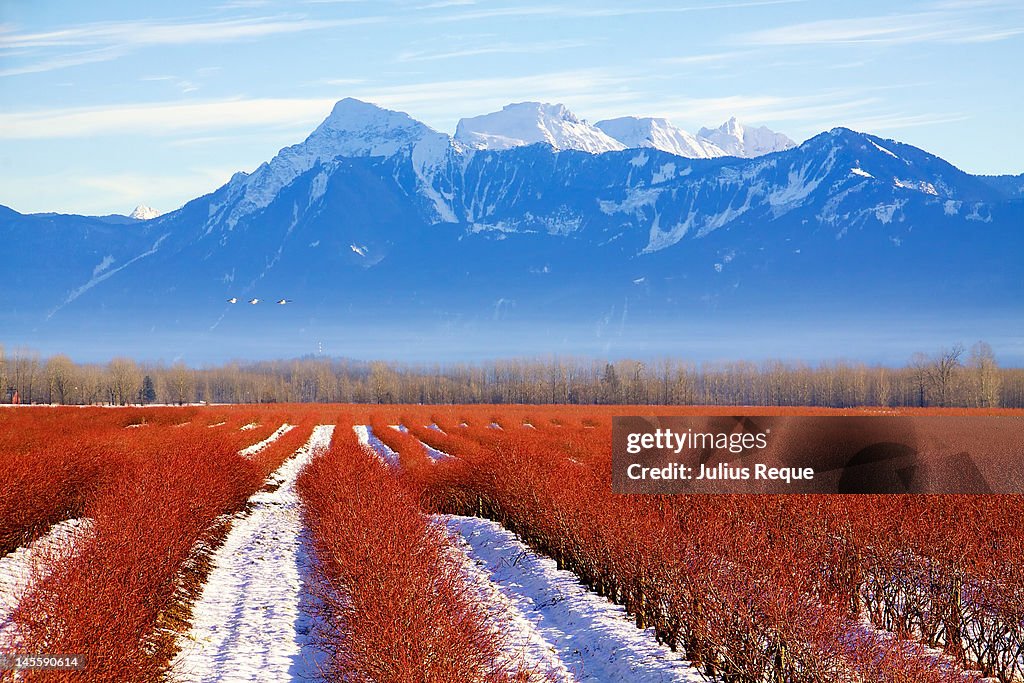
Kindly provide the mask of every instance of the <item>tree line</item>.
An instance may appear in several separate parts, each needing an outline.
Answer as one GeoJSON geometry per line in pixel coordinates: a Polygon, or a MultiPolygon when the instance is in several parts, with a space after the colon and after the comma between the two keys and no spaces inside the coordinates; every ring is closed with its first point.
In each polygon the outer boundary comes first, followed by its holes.
{"type": "Polygon", "coordinates": [[[719,405],[849,407],[857,406],[984,407],[1024,407],[1024,368],[1001,368],[989,344],[980,341],[968,349],[958,344],[930,354],[917,353],[901,368],[842,361],[816,364],[780,361],[707,363],[690,363],[680,359],[603,361],[569,358],[499,360],[474,364],[418,365],[310,357],[286,361],[236,362],[214,367],[192,368],[180,362],[171,365],[142,363],[118,357],[105,364],[77,364],[64,354],[41,359],[40,353],[24,349],[0,350],[0,402],[63,404],[216,403],[324,402],[339,403],[461,403],[719,405]]]}

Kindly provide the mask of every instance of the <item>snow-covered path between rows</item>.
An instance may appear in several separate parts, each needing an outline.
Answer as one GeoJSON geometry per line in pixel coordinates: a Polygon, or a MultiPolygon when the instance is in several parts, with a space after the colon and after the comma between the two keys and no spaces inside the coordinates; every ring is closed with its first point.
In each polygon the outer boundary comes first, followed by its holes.
{"type": "MultiPolygon", "coordinates": [[[[261,451],[267,447],[272,443],[291,430],[296,426],[284,423],[267,438],[253,445],[239,451],[239,455],[246,457],[250,457],[261,451]]],[[[241,428],[245,429],[246,427],[241,428]]]]}
{"type": "Polygon", "coordinates": [[[571,572],[558,570],[555,561],[534,553],[513,534],[494,522],[479,518],[439,515],[432,518],[453,532],[457,547],[467,555],[467,577],[482,599],[507,614],[509,648],[521,654],[528,665],[543,673],[555,673],[555,680],[594,683],[629,681],[637,683],[703,682],[704,678],[679,654],[657,644],[653,629],[639,630],[621,606],[615,605],[587,590],[571,572]]]}
{"type": "Polygon", "coordinates": [[[313,456],[328,448],[335,426],[315,426],[309,441],[266,480],[269,485],[249,499],[251,511],[235,519],[223,545],[215,552],[212,569],[200,597],[193,607],[193,623],[190,632],[177,640],[181,651],[172,666],[172,679],[182,683],[194,681],[205,683],[233,681],[304,682],[319,679],[319,653],[312,647],[310,632],[314,621],[306,609],[311,598],[305,583],[312,571],[300,513],[300,502],[294,485],[301,470],[313,456]]]}
{"type": "Polygon", "coordinates": [[[372,428],[368,425],[354,425],[353,428],[361,445],[372,450],[373,453],[387,465],[391,467],[398,467],[400,462],[399,455],[385,444],[373,433],[372,428]]]}
{"type": "Polygon", "coordinates": [[[17,549],[0,558],[0,644],[14,635],[10,618],[21,599],[31,586],[33,579],[41,578],[47,564],[60,556],[74,552],[76,542],[91,532],[93,521],[88,518],[75,518],[62,521],[52,526],[47,533],[30,544],[17,549]]]}

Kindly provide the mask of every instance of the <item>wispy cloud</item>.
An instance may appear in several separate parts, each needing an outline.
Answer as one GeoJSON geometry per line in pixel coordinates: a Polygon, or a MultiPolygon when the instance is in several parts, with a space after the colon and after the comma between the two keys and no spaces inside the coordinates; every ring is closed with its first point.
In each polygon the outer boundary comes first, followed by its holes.
{"type": "Polygon", "coordinates": [[[173,102],[118,105],[102,107],[57,108],[0,113],[0,139],[30,139],[61,138],[138,133],[163,136],[172,136],[184,131],[206,131],[229,130],[250,126],[280,126],[315,125],[329,113],[336,100],[320,98],[252,98],[185,103],[173,102]]]}
{"type": "Polygon", "coordinates": [[[170,197],[187,196],[198,196],[212,190],[228,181],[234,171],[226,168],[215,169],[201,168],[178,174],[122,173],[97,175],[87,174],[74,176],[72,182],[83,188],[104,193],[104,201],[124,206],[126,211],[141,203],[161,205],[163,212],[179,208],[166,203],[170,197]]]}
{"type": "Polygon", "coordinates": [[[441,9],[451,7],[458,7],[475,5],[476,4],[475,0],[437,0],[439,1],[424,4],[415,8],[418,10],[422,10],[441,9]]]}
{"type": "Polygon", "coordinates": [[[661,14],[673,14],[741,8],[803,3],[808,0],[739,0],[732,2],[711,3],[703,4],[650,6],[639,3],[623,3],[619,6],[600,7],[565,4],[561,5],[555,4],[524,5],[496,7],[438,15],[429,20],[437,22],[470,21],[484,19],[507,17],[552,16],[571,18],[593,18],[661,14]]]}
{"type": "Polygon", "coordinates": [[[866,17],[806,22],[757,31],[740,36],[738,41],[744,44],[771,45],[870,44],[893,45],[934,42],[961,43],[968,42],[986,42],[1006,39],[1024,33],[1024,24],[1007,26],[1004,20],[975,17],[965,12],[943,11],[929,11],[866,17]]]}
{"type": "Polygon", "coordinates": [[[345,86],[349,86],[362,84],[366,82],[366,80],[361,78],[325,78],[308,84],[311,85],[345,86]]]}
{"type": "Polygon", "coordinates": [[[756,50],[751,50],[744,49],[731,51],[677,56],[658,59],[661,64],[681,66],[697,66],[720,65],[733,62],[739,59],[744,58],[756,53],[756,50]]]}
{"type": "Polygon", "coordinates": [[[271,4],[271,0],[229,0],[218,6],[218,9],[230,10],[237,9],[249,9],[267,6],[267,5],[271,4]]]}
{"type": "Polygon", "coordinates": [[[200,88],[196,83],[190,80],[170,75],[156,75],[154,76],[144,76],[139,80],[149,82],[164,82],[172,84],[183,94],[196,91],[200,88]]]}
{"type": "Polygon", "coordinates": [[[5,178],[5,191],[13,198],[24,198],[22,202],[11,202],[16,210],[24,212],[51,211],[97,215],[115,212],[125,214],[141,203],[153,206],[164,212],[176,209],[185,201],[209,192],[224,184],[237,169],[206,167],[185,167],[169,173],[139,171],[133,172],[108,172],[87,166],[74,168],[66,168],[54,173],[5,178]]]}
{"type": "Polygon", "coordinates": [[[15,56],[25,63],[0,68],[0,77],[46,72],[76,66],[121,58],[135,50],[147,47],[256,40],[270,36],[322,30],[347,26],[359,26],[383,21],[383,17],[373,16],[327,20],[277,16],[213,21],[154,22],[148,21],[100,22],[42,32],[20,32],[10,25],[0,26],[0,56],[9,62],[15,56]]]}
{"type": "Polygon", "coordinates": [[[909,114],[901,113],[854,118],[843,122],[843,126],[856,130],[874,133],[936,125],[967,120],[971,117],[963,113],[951,112],[949,113],[927,114],[909,114]]]}
{"type": "Polygon", "coordinates": [[[372,16],[342,19],[325,20],[296,17],[265,17],[212,21],[172,22],[131,21],[93,23],[51,31],[30,33],[9,30],[0,32],[0,50],[31,47],[55,47],[101,45],[115,45],[126,47],[222,42],[261,38],[273,35],[296,33],[348,26],[363,25],[383,21],[383,17],[372,16]]]}
{"type": "Polygon", "coordinates": [[[82,65],[108,61],[122,57],[127,53],[126,49],[116,46],[82,51],[39,59],[17,66],[0,68],[0,77],[47,72],[82,65]]]}
{"type": "Polygon", "coordinates": [[[526,43],[500,43],[440,51],[402,51],[397,57],[397,61],[404,62],[430,61],[493,54],[529,54],[584,47],[587,43],[577,40],[562,40],[557,41],[526,43]]]}

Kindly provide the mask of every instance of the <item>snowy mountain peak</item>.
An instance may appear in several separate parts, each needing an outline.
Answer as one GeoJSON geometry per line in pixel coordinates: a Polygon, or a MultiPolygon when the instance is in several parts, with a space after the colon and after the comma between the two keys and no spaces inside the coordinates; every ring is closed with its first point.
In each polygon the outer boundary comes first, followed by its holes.
{"type": "Polygon", "coordinates": [[[158,217],[161,213],[147,205],[142,204],[137,206],[127,217],[138,220],[149,220],[158,217]]]}
{"type": "Polygon", "coordinates": [[[712,143],[724,151],[727,155],[746,158],[751,158],[775,152],[782,151],[795,147],[796,143],[785,135],[771,130],[766,127],[749,128],[742,125],[734,116],[716,129],[701,128],[697,136],[712,143]]]}
{"type": "Polygon", "coordinates": [[[725,156],[725,152],[709,141],[695,137],[686,131],[675,126],[666,119],[649,117],[644,118],[628,116],[597,122],[595,125],[609,136],[622,143],[628,148],[650,147],[687,158],[709,158],[725,156]]]}
{"type": "Polygon", "coordinates": [[[506,105],[501,111],[460,120],[456,130],[455,139],[471,148],[499,150],[538,143],[545,143],[557,149],[572,149],[594,153],[600,153],[625,149],[625,145],[575,115],[563,105],[534,102],[524,102],[506,105]]]}
{"type": "MultiPolygon", "coordinates": [[[[284,148],[268,163],[264,163],[250,175],[234,175],[228,186],[235,195],[242,195],[242,199],[234,205],[224,222],[231,230],[241,217],[268,206],[282,189],[318,163],[326,163],[338,158],[365,157],[390,157],[400,154],[408,154],[418,175],[426,173],[426,169],[437,166],[452,147],[452,139],[446,134],[439,132],[403,113],[390,110],[352,98],[345,98],[336,103],[328,117],[301,143],[284,148]]],[[[212,214],[207,226],[212,225],[217,216],[212,214]]]]}
{"type": "Polygon", "coordinates": [[[390,156],[402,148],[409,146],[426,136],[447,136],[412,118],[408,114],[382,108],[376,105],[351,98],[346,98],[337,102],[329,115],[302,144],[287,149],[302,147],[307,154],[315,154],[318,159],[326,160],[338,157],[379,156],[390,156]]]}

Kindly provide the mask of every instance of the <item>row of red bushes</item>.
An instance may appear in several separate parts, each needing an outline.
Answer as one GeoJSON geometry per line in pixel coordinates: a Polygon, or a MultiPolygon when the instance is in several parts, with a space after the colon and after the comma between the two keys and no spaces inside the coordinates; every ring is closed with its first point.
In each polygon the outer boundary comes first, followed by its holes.
{"type": "MultiPolygon", "coordinates": [[[[5,644],[20,652],[76,653],[85,655],[88,672],[46,672],[40,675],[44,680],[145,682],[161,680],[173,651],[172,615],[181,613],[182,582],[202,580],[182,573],[204,546],[217,542],[216,534],[224,529],[214,521],[241,508],[262,483],[264,478],[308,438],[312,427],[308,424],[293,430],[251,459],[239,457],[238,448],[262,439],[290,415],[264,413],[265,426],[255,430],[209,429],[206,420],[147,421],[147,428],[101,430],[94,433],[96,450],[66,449],[59,443],[51,452],[53,462],[81,463],[84,453],[92,454],[103,472],[75,513],[93,519],[90,533],[77,538],[74,550],[53,558],[15,611],[16,642],[5,644]]],[[[90,433],[79,420],[89,423],[89,410],[64,416],[67,432],[90,433]]]]}
{"type": "MultiPolygon", "coordinates": [[[[868,619],[873,627],[889,631],[900,638],[943,650],[953,660],[1002,681],[1024,680],[1024,539],[1024,499],[1016,496],[942,496],[856,496],[836,497],[788,496],[753,498],[682,496],[665,498],[685,532],[697,534],[710,523],[715,528],[728,530],[722,537],[740,539],[730,551],[742,564],[752,544],[804,574],[807,593],[817,601],[835,605],[849,620],[868,619]]],[[[610,421],[577,416],[546,441],[544,457],[569,457],[571,463],[588,466],[602,481],[610,481],[610,421]]],[[[429,417],[453,434],[465,434],[467,430],[450,428],[466,417],[443,409],[429,417]]],[[[539,431],[552,432],[552,418],[532,420],[539,431]]],[[[505,437],[537,440],[535,430],[525,430],[505,437]]],[[[478,430],[480,438],[491,443],[502,438],[487,430],[478,430]]],[[[413,430],[425,440],[437,439],[437,432],[413,430]]],[[[450,477],[441,478],[446,491],[451,489],[450,477]]],[[[862,645],[861,628],[852,628],[862,645]]]]}
{"type": "MultiPolygon", "coordinates": [[[[304,518],[312,539],[320,582],[317,593],[322,609],[323,630],[318,634],[319,645],[330,655],[330,679],[355,683],[482,683],[514,680],[515,666],[500,656],[500,638],[486,612],[474,597],[442,531],[428,522],[414,499],[385,466],[359,444],[348,419],[341,421],[329,452],[311,462],[300,477],[298,487],[304,503],[304,518]]],[[[403,437],[384,423],[374,421],[380,436],[395,442],[403,437]]]]}
{"type": "Polygon", "coordinates": [[[838,577],[846,567],[844,551],[824,535],[792,532],[815,517],[807,501],[792,497],[648,497],[612,495],[605,457],[594,458],[609,447],[608,424],[557,428],[493,430],[477,422],[465,428],[447,426],[448,435],[408,424],[416,437],[459,458],[437,465],[411,484],[440,511],[484,515],[498,521],[610,599],[624,604],[642,626],[654,626],[660,640],[680,649],[713,681],[829,681],[859,679],[883,682],[946,682],[971,680],[971,675],[911,643],[865,627],[851,614],[838,577]]]}
{"type": "Polygon", "coordinates": [[[270,411],[253,408],[137,408],[115,409],[70,407],[49,409],[37,408],[0,410],[0,556],[40,536],[57,522],[82,515],[87,500],[119,474],[119,463],[134,450],[139,437],[144,439],[150,430],[171,427],[196,429],[221,422],[227,423],[210,431],[208,437],[236,451],[269,436],[284,420],[291,419],[292,411],[270,411]],[[260,424],[256,429],[241,431],[238,427],[253,422],[260,424]]]}

